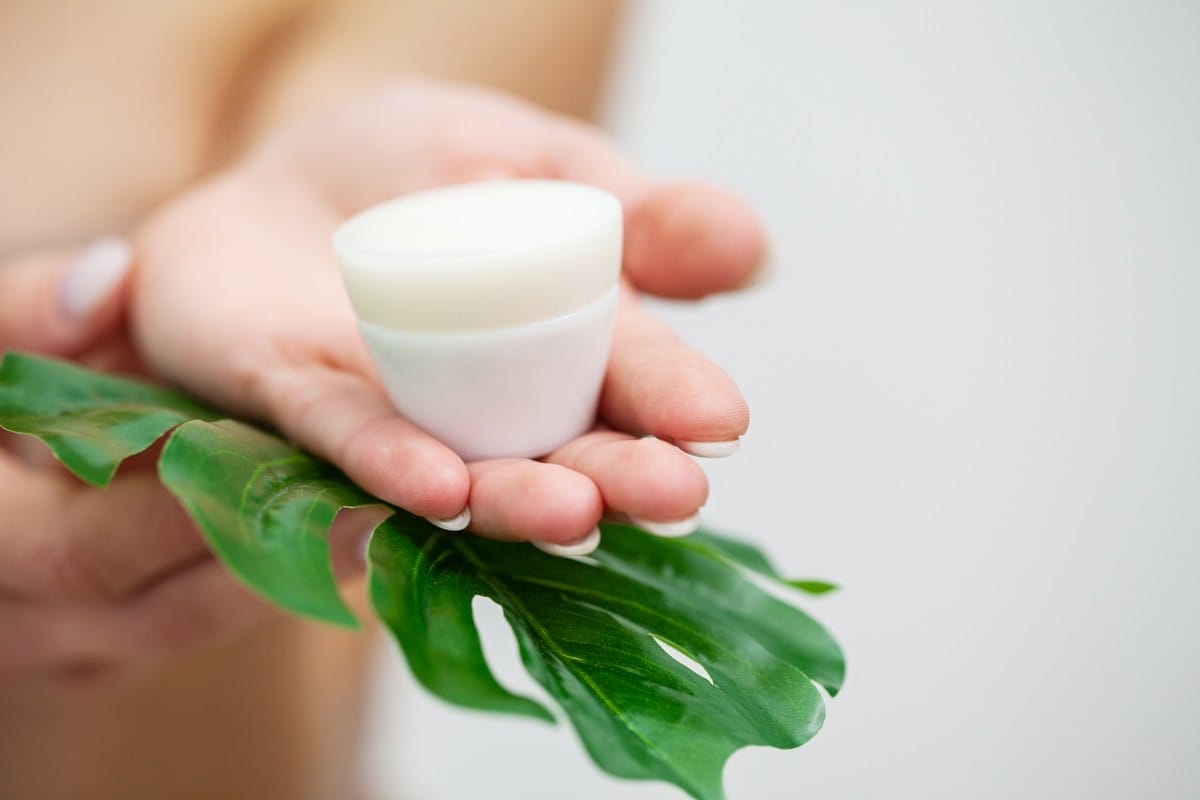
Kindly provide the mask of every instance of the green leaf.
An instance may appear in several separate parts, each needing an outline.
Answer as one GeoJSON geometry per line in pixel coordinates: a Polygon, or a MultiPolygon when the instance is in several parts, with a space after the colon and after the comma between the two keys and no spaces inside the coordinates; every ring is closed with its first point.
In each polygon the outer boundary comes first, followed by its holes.
{"type": "MultiPolygon", "coordinates": [[[[553,719],[542,704],[506,690],[488,668],[472,611],[474,597],[489,597],[503,608],[527,670],[568,717],[593,760],[605,771],[624,778],[669,780],[700,800],[722,798],[721,773],[728,756],[745,745],[796,747],[817,733],[825,715],[820,686],[833,695],[841,688],[845,665],[838,645],[817,622],[760,586],[750,573],[812,592],[829,591],[831,583],[785,580],[759,549],[707,530],[682,539],[660,539],[628,525],[604,525],[601,549],[586,559],[553,558],[526,544],[501,543],[443,530],[398,509],[375,533],[370,546],[369,587],[374,610],[393,633],[418,680],[434,694],[460,706],[553,719]],[[698,664],[702,675],[674,657],[669,648],[698,664]]],[[[339,508],[377,503],[333,467],[254,427],[229,420],[213,422],[214,414],[175,392],[100,375],[56,362],[10,353],[0,367],[0,426],[46,440],[68,467],[96,484],[107,481],[123,458],[142,449],[174,426],[158,464],[162,481],[181,501],[219,558],[246,584],[285,609],[338,624],[357,624],[340,598],[329,562],[328,530],[339,508]]]]}
{"type": "Polygon", "coordinates": [[[175,431],[164,448],[159,464],[160,478],[191,515],[211,547],[231,571],[255,591],[292,612],[355,628],[358,622],[341,599],[329,559],[328,531],[339,509],[379,503],[347,480],[338,469],[244,423],[227,420],[215,423],[192,420],[175,431]]]}
{"type": "Polygon", "coordinates": [[[370,573],[369,586],[373,607],[399,643],[416,678],[434,694],[451,703],[481,710],[521,714],[553,722],[553,715],[535,701],[512,694],[497,682],[486,662],[472,613],[472,599],[487,592],[479,574],[459,568],[462,564],[446,546],[453,539],[466,539],[461,535],[455,537],[406,512],[398,512],[374,534],[369,549],[370,573]]]}
{"type": "Polygon", "coordinates": [[[827,581],[816,579],[789,579],[782,576],[769,559],[761,550],[746,542],[705,531],[699,531],[689,537],[692,542],[708,547],[712,551],[720,554],[731,561],[790,587],[814,596],[826,594],[838,590],[837,585],[827,581]]]}
{"type": "Polygon", "coordinates": [[[798,579],[785,581],[792,587],[811,595],[817,596],[833,592],[839,589],[838,585],[830,582],[817,579],[798,579]]]}
{"type": "Polygon", "coordinates": [[[646,584],[658,586],[676,602],[688,602],[690,614],[719,613],[728,621],[735,621],[790,663],[798,667],[834,696],[839,692],[844,679],[845,665],[840,648],[824,628],[797,608],[760,589],[709,545],[713,540],[734,541],[709,531],[699,531],[681,539],[664,539],[624,526],[607,526],[604,530],[626,530],[625,536],[611,536],[594,558],[646,584]]]}
{"type": "Polygon", "coordinates": [[[720,798],[723,762],[736,750],[751,743],[793,748],[817,733],[825,712],[814,678],[833,692],[842,684],[843,664],[839,647],[815,621],[757,587],[723,557],[693,542],[655,537],[630,526],[605,525],[601,547],[590,559],[556,559],[533,548],[447,533],[414,518],[397,517],[382,526],[371,545],[371,591],[379,615],[393,631],[417,677],[431,691],[451,702],[485,709],[528,710],[495,684],[484,663],[470,611],[472,598],[479,594],[499,603],[516,635],[526,669],[565,711],[594,761],[606,771],[624,778],[669,780],[699,798],[720,798]],[[703,665],[712,683],[667,655],[657,641],[664,642],[703,665]]]}
{"type": "Polygon", "coordinates": [[[34,435],[43,441],[63,464],[81,479],[95,486],[106,486],[124,459],[146,449],[169,430],[190,419],[214,419],[218,415],[184,395],[168,389],[90,371],[62,362],[8,351],[0,364],[0,426],[10,432],[34,435]]]}

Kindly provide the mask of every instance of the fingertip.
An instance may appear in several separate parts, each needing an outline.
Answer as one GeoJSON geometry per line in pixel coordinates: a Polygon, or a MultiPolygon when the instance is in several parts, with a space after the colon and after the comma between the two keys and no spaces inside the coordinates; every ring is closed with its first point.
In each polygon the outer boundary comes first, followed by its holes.
{"type": "Polygon", "coordinates": [[[599,490],[606,507],[612,511],[651,520],[676,521],[693,515],[708,498],[708,482],[703,470],[671,444],[652,437],[637,439],[615,431],[595,431],[572,442],[549,456],[550,461],[577,472],[591,480],[599,490]]]}
{"type": "Polygon", "coordinates": [[[470,477],[465,464],[448,447],[425,435],[413,436],[410,424],[398,418],[384,418],[360,430],[346,449],[346,473],[371,494],[420,516],[444,520],[459,516],[467,506],[470,493],[470,477]]]}
{"type": "Polygon", "coordinates": [[[625,268],[632,281],[642,290],[663,296],[690,299],[741,287],[750,283],[765,261],[766,251],[765,235],[756,216],[745,201],[730,192],[702,184],[670,184],[650,189],[628,215],[626,230],[625,268]]]}
{"type": "Polygon", "coordinates": [[[664,521],[679,520],[692,516],[707,500],[709,489],[707,477],[701,467],[690,459],[685,457],[672,445],[651,436],[624,445],[622,479],[609,481],[607,498],[611,507],[638,518],[664,521]]]}
{"type": "Polygon", "coordinates": [[[465,521],[469,521],[470,477],[464,462],[446,448],[444,452],[429,453],[425,460],[426,467],[417,467],[415,462],[397,465],[397,471],[404,470],[406,477],[397,481],[398,488],[408,497],[403,507],[415,514],[428,518],[447,521],[458,519],[467,514],[465,521]]]}
{"type": "Polygon", "coordinates": [[[639,399],[646,432],[670,440],[692,442],[724,442],[738,439],[746,433],[749,425],[749,410],[746,401],[731,378],[720,368],[689,353],[677,353],[668,374],[656,360],[648,361],[644,368],[655,372],[639,382],[647,394],[639,399]]]}
{"type": "Polygon", "coordinates": [[[472,480],[471,495],[472,532],[502,540],[526,540],[565,544],[577,542],[597,526],[603,514],[604,506],[600,490],[588,477],[558,465],[514,459],[473,463],[470,467],[472,480]]]}
{"type": "Polygon", "coordinates": [[[604,514],[604,502],[600,491],[593,481],[585,476],[568,469],[545,463],[546,470],[553,470],[553,481],[544,480],[539,491],[530,493],[528,501],[531,510],[525,530],[529,539],[563,545],[575,543],[595,529],[604,514]]]}

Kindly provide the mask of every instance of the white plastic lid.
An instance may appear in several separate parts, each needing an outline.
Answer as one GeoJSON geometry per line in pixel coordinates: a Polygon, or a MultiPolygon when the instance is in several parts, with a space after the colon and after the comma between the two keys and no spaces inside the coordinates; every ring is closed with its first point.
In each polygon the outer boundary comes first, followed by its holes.
{"type": "Polygon", "coordinates": [[[362,320],[394,330],[461,331],[513,326],[555,318],[579,309],[610,291],[619,278],[622,247],[622,215],[619,200],[608,192],[583,184],[546,180],[501,180],[457,185],[411,194],[373,207],[349,219],[336,230],[333,241],[353,308],[362,320]]]}

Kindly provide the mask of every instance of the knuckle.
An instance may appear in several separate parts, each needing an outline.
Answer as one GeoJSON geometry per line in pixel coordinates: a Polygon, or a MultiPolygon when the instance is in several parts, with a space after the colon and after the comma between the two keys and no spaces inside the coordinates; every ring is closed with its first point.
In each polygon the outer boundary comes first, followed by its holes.
{"type": "Polygon", "coordinates": [[[311,380],[309,375],[296,368],[285,366],[269,369],[261,368],[264,363],[280,363],[278,356],[260,357],[256,355],[248,358],[235,367],[234,378],[244,390],[244,396],[250,397],[254,413],[270,419],[286,433],[307,428],[320,411],[323,402],[327,399],[327,390],[320,381],[311,380]]]}
{"type": "Polygon", "coordinates": [[[325,398],[325,390],[318,385],[301,381],[288,381],[277,384],[273,394],[271,407],[274,412],[274,418],[285,423],[290,428],[298,430],[309,428],[315,416],[319,420],[318,414],[325,398]]]}
{"type": "Polygon", "coordinates": [[[246,398],[252,411],[260,413],[273,413],[279,400],[280,390],[277,371],[263,369],[264,364],[275,364],[283,362],[283,355],[275,345],[275,336],[262,336],[255,342],[236,347],[229,347],[227,364],[229,380],[234,396],[246,398]]]}
{"type": "Polygon", "coordinates": [[[388,480],[393,475],[397,461],[394,444],[379,434],[379,425],[368,423],[345,438],[337,445],[333,454],[333,461],[349,474],[355,476],[361,481],[368,475],[383,476],[382,480],[388,480]]]}

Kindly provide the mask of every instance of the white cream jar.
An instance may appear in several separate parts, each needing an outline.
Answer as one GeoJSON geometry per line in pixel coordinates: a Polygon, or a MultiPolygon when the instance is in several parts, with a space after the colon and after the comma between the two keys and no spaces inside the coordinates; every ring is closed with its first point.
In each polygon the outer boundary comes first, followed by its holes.
{"type": "Polygon", "coordinates": [[[451,447],[466,460],[543,456],[592,427],[611,342],[622,253],[622,214],[619,201],[607,192],[582,184],[544,180],[500,180],[451,186],[407,195],[363,211],[340,226],[332,240],[359,326],[392,401],[400,413],[451,447]]]}

